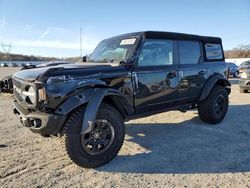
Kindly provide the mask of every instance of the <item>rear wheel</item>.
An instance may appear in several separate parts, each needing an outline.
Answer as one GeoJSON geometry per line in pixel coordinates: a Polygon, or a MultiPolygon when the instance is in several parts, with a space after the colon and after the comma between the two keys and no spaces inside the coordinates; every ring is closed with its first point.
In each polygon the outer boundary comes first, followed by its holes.
{"type": "Polygon", "coordinates": [[[227,112],[228,108],[228,94],[225,88],[221,86],[217,86],[217,84],[211,91],[208,97],[198,105],[198,111],[200,119],[205,122],[211,124],[216,124],[222,121],[224,118],[227,112]]]}
{"type": "Polygon", "coordinates": [[[109,162],[116,156],[120,149],[124,141],[125,129],[123,120],[120,114],[116,109],[111,106],[107,104],[101,104],[100,108],[98,111],[95,123],[94,122],[93,128],[90,132],[83,135],[80,134],[82,125],[82,121],[85,110],[85,107],[79,108],[72,113],[69,118],[66,124],[64,129],[65,137],[65,147],[68,155],[71,160],[78,165],[84,167],[90,168],[94,168],[109,162]]]}

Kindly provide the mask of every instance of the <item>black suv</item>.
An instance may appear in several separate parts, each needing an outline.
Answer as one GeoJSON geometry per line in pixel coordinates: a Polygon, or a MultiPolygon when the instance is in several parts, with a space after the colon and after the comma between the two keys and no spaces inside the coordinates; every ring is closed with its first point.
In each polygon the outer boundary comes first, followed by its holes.
{"type": "Polygon", "coordinates": [[[13,75],[13,91],[16,99],[13,103],[14,114],[19,115],[21,122],[32,131],[44,135],[63,135],[65,139],[65,147],[70,159],[80,166],[85,167],[95,167],[105,164],[115,157],[123,144],[125,132],[124,121],[135,118],[142,117],[170,110],[177,110],[184,111],[197,108],[201,120],[207,123],[216,124],[222,121],[228,111],[228,96],[231,90],[229,81],[227,80],[228,70],[224,57],[221,38],[166,32],[158,32],[148,31],[125,34],[101,41],[89,58],[83,57],[85,63],[60,65],[51,67],[43,67],[19,71],[13,75]]]}

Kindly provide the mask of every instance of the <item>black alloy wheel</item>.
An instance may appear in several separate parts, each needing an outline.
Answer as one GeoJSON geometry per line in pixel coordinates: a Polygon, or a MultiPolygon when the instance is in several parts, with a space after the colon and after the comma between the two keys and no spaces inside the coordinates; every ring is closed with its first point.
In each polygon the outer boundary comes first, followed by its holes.
{"type": "Polygon", "coordinates": [[[97,155],[102,153],[108,149],[114,140],[115,132],[114,133],[114,128],[110,122],[104,119],[100,119],[96,120],[92,131],[89,133],[84,134],[82,137],[82,145],[83,147],[86,151],[87,152],[92,155],[97,155]]]}

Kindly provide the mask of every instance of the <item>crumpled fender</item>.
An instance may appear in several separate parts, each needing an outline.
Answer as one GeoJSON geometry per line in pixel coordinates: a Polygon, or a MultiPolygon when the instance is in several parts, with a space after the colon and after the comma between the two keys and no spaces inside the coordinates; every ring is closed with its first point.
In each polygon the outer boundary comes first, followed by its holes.
{"type": "Polygon", "coordinates": [[[80,93],[79,93],[68,99],[61,105],[57,108],[56,113],[57,114],[67,115],[68,114],[75,109],[80,106],[84,104],[87,104],[86,108],[82,122],[82,127],[81,134],[84,134],[91,131],[93,124],[94,120],[95,121],[98,110],[104,97],[108,95],[113,95],[122,96],[122,94],[117,90],[109,88],[94,88],[90,89],[87,89],[80,93]]]}
{"type": "Polygon", "coordinates": [[[215,74],[209,78],[205,84],[202,91],[200,96],[198,100],[199,102],[202,101],[207,98],[209,94],[212,89],[216,84],[224,86],[227,90],[228,94],[230,94],[231,90],[230,86],[231,86],[230,82],[224,77],[222,75],[218,74],[215,74]]]}

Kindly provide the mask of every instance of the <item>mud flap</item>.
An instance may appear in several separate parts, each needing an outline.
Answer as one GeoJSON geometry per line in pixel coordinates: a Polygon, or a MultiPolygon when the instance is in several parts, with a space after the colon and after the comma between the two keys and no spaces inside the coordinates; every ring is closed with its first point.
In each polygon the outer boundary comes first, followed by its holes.
{"type": "Polygon", "coordinates": [[[82,122],[82,128],[81,133],[82,135],[91,131],[93,127],[96,117],[98,110],[101,104],[102,100],[105,95],[107,91],[103,89],[95,89],[95,91],[91,97],[91,101],[90,99],[89,101],[86,108],[84,116],[82,122]]]}

